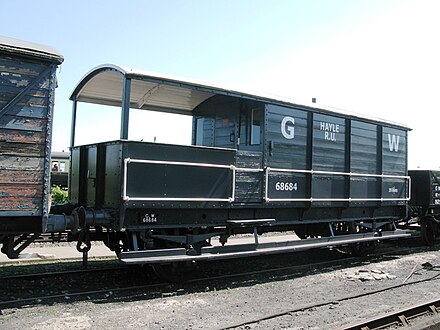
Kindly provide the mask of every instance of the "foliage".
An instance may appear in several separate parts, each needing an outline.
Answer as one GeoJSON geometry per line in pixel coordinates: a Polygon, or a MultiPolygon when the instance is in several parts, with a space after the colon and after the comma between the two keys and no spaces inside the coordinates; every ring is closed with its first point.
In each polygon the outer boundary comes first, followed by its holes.
{"type": "Polygon", "coordinates": [[[67,188],[62,188],[59,186],[55,185],[53,186],[52,187],[52,203],[54,204],[58,204],[67,203],[68,201],[68,193],[67,188]]]}

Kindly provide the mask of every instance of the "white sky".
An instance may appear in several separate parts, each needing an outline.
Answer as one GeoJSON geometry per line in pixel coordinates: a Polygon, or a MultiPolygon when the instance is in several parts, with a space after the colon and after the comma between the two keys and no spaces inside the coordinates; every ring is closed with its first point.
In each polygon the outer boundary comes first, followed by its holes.
{"type": "MultiPolygon", "coordinates": [[[[440,123],[439,106],[440,48],[438,38],[440,30],[440,0],[282,0],[274,1],[252,0],[124,1],[77,1],[74,5],[53,0],[42,0],[37,2],[0,1],[0,34],[25,40],[47,44],[56,48],[64,55],[65,61],[58,75],[59,83],[56,96],[53,150],[68,149],[70,134],[71,102],[67,99],[81,77],[92,68],[103,63],[111,63],[210,82],[217,85],[272,94],[299,101],[317,97],[317,103],[405,124],[413,129],[409,136],[409,169],[419,167],[436,169],[440,168],[440,154],[435,150],[437,127],[440,123]],[[4,13],[20,13],[20,20],[14,15],[4,13]]],[[[190,129],[191,122],[166,118],[158,125],[158,115],[131,114],[131,125],[139,126],[129,138],[151,140],[156,136],[158,142],[190,142],[190,133],[180,133],[190,129]]],[[[79,104],[78,143],[85,143],[94,140],[94,132],[99,132],[101,139],[119,138],[119,110],[99,109],[93,117],[89,116],[94,110],[79,104]]]]}

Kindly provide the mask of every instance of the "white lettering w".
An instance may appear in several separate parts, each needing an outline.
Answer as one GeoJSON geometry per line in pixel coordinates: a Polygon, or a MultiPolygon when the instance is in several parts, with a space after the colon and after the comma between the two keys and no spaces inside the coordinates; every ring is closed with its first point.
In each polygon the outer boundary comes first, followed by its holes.
{"type": "Polygon", "coordinates": [[[394,135],[388,134],[389,146],[390,151],[393,151],[398,152],[400,136],[396,135],[394,135]]]}

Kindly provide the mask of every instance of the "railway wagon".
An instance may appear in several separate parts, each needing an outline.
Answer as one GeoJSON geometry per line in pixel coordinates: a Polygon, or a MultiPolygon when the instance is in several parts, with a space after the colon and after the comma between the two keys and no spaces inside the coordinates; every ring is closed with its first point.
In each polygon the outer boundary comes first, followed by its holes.
{"type": "Polygon", "coordinates": [[[56,69],[63,61],[63,57],[55,50],[50,47],[0,36],[0,242],[2,242],[2,251],[12,257],[16,257],[25,246],[32,241],[31,233],[40,233],[46,230],[46,226],[49,215],[52,125],[56,79],[56,69]],[[21,249],[13,250],[19,244],[21,249]]]}
{"type": "Polygon", "coordinates": [[[418,226],[420,227],[421,236],[424,242],[429,245],[434,245],[436,241],[440,238],[440,171],[424,170],[412,170],[408,172],[412,182],[411,199],[409,203],[410,213],[409,219],[418,226]]]}
{"type": "Polygon", "coordinates": [[[61,151],[52,151],[51,156],[51,185],[55,185],[64,188],[68,188],[68,173],[70,165],[69,166],[70,158],[70,152],[61,151]]]}
{"type": "Polygon", "coordinates": [[[395,229],[395,221],[406,217],[407,203],[410,197],[410,180],[407,174],[407,126],[340,112],[313,104],[301,104],[208,85],[184,79],[179,79],[111,65],[101,65],[92,70],[79,82],[71,96],[73,102],[71,144],[70,199],[74,208],[69,226],[75,225],[82,236],[81,243],[94,238],[90,228],[98,228],[99,237],[126,263],[151,263],[238,257],[327,246],[350,245],[356,253],[362,253],[379,240],[404,237],[408,234],[395,229]],[[129,140],[129,117],[132,109],[155,111],[192,116],[192,145],[186,146],[129,140]],[[75,146],[77,112],[83,102],[120,107],[120,140],[75,146]],[[303,240],[259,243],[260,234],[273,231],[294,231],[303,240]],[[233,234],[253,234],[255,241],[249,244],[226,245],[233,234]],[[217,238],[222,246],[214,246],[212,238],[217,238]]]}

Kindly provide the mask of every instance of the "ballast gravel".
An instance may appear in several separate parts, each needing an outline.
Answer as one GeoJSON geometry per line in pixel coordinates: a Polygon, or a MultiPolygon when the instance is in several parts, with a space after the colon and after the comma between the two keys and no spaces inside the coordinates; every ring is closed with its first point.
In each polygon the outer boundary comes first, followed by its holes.
{"type": "MultiPolygon", "coordinates": [[[[161,295],[152,297],[141,293],[132,299],[126,299],[117,302],[104,300],[94,301],[87,298],[80,300],[53,303],[1,310],[0,329],[130,329],[222,329],[226,328],[247,329],[340,329],[347,325],[412,305],[440,298],[440,270],[434,266],[440,266],[440,251],[430,251],[392,258],[383,261],[336,269],[331,268],[321,269],[319,273],[297,274],[293,277],[283,273],[269,277],[264,281],[257,281],[253,277],[230,280],[230,287],[217,288],[215,281],[206,284],[204,288],[188,290],[186,286],[177,287],[175,292],[165,292],[161,295]],[[340,301],[344,297],[359,295],[404,283],[409,283],[432,278],[432,280],[385,291],[376,294],[340,301]],[[317,307],[310,307],[317,304],[323,304],[317,307]]],[[[244,259],[242,263],[253,262],[244,259]]]]}

